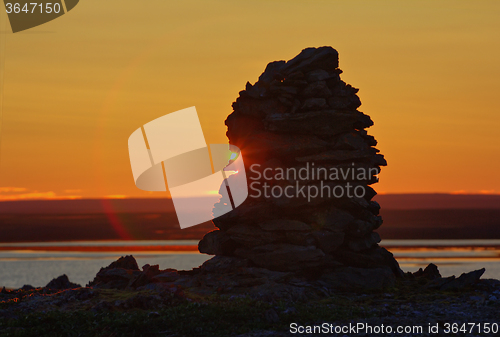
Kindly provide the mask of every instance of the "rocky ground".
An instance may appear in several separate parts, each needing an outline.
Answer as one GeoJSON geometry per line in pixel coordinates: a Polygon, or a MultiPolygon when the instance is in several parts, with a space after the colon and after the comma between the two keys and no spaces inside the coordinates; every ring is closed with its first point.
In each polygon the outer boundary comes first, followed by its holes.
{"type": "MultiPolygon", "coordinates": [[[[320,336],[412,336],[495,335],[478,332],[479,325],[474,327],[472,333],[445,333],[446,323],[457,324],[448,326],[459,330],[463,323],[500,323],[500,281],[479,279],[485,270],[475,271],[458,277],[442,278],[436,266],[431,264],[426,269],[395,280],[393,284],[367,288],[361,284],[339,287],[321,277],[276,272],[253,267],[231,265],[232,259],[217,257],[192,271],[161,270],[156,266],[146,265],[140,270],[132,256],[124,257],[101,270],[90,284],[84,287],[71,283],[66,276],[61,276],[42,288],[24,287],[17,290],[3,290],[0,294],[0,336],[286,336],[291,335],[320,336]],[[320,325],[324,323],[340,326],[365,323],[374,328],[383,325],[395,329],[399,326],[423,326],[423,333],[391,334],[365,331],[327,334],[293,333],[295,328],[320,325]],[[440,333],[428,333],[429,324],[439,325],[440,333]],[[221,273],[220,264],[227,264],[230,268],[221,273]]],[[[374,275],[365,275],[371,282],[374,275]]],[[[353,282],[346,276],[344,283],[353,282]]]]}

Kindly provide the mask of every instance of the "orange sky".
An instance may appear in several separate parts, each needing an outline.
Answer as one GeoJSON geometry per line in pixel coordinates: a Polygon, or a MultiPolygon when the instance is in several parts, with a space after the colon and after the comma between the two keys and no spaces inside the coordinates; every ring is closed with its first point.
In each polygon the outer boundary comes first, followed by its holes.
{"type": "Polygon", "coordinates": [[[140,126],[162,115],[195,105],[208,143],[226,142],[224,119],[232,111],[231,104],[248,81],[255,82],[269,61],[292,58],[304,47],[330,45],[339,51],[343,80],[360,89],[361,110],[371,116],[376,125],[369,130],[379,141],[379,148],[389,163],[375,189],[387,193],[442,192],[478,193],[500,193],[500,61],[500,1],[321,1],[261,0],[235,1],[85,0],[69,13],[51,22],[27,31],[14,34],[3,31],[5,64],[3,114],[0,155],[0,199],[123,196],[163,196],[141,191],[135,187],[128,158],[127,141],[130,134],[140,126]]]}

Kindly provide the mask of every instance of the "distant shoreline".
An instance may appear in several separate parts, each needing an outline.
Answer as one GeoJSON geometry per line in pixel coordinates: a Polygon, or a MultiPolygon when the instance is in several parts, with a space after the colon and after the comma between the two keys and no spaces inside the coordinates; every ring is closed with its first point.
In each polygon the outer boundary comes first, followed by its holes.
{"type": "MultiPolygon", "coordinates": [[[[172,200],[167,198],[137,198],[103,199],[95,199],[43,200],[0,201],[0,214],[92,214],[110,212],[128,212],[132,213],[151,212],[175,212],[172,200]]],[[[456,194],[434,193],[411,193],[409,194],[378,194],[373,199],[381,205],[382,209],[393,210],[438,209],[500,209],[500,194],[456,194]]]]}
{"type": "MultiPolygon", "coordinates": [[[[132,240],[200,240],[206,233],[216,228],[210,221],[184,230],[180,228],[171,199],[83,199],[81,200],[36,200],[0,202],[0,242],[10,243],[21,242],[132,240]]],[[[396,194],[376,195],[375,200],[380,203],[383,225],[377,230],[384,240],[427,240],[440,239],[449,240],[472,239],[500,239],[500,195],[396,194]]]]}
{"type": "MultiPolygon", "coordinates": [[[[124,241],[143,240],[194,240],[199,241],[208,232],[217,228],[210,222],[185,229],[180,229],[175,212],[127,213],[113,213],[112,217],[104,213],[82,214],[0,214],[0,242],[8,243],[23,242],[97,241],[120,240],[124,241]]],[[[475,239],[479,240],[500,239],[500,209],[447,209],[401,210],[382,209],[380,213],[383,219],[383,224],[377,231],[384,240],[454,240],[475,239]]]]}

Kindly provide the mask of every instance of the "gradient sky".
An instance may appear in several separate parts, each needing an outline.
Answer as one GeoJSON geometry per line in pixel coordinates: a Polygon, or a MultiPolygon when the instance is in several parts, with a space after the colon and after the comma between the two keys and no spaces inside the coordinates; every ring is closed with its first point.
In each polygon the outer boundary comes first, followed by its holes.
{"type": "Polygon", "coordinates": [[[16,34],[9,33],[3,24],[1,37],[5,43],[4,99],[0,155],[0,199],[126,196],[163,196],[141,191],[135,187],[128,158],[127,139],[141,125],[165,114],[195,105],[208,143],[226,142],[224,119],[232,111],[231,104],[248,81],[255,82],[269,61],[292,58],[305,47],[331,45],[339,51],[343,80],[360,89],[361,110],[371,116],[376,125],[368,130],[380,141],[378,146],[390,165],[382,171],[380,183],[374,186],[377,191],[387,193],[453,192],[458,193],[500,193],[500,36],[500,1],[298,1],[250,0],[244,1],[84,0],[69,13],[47,24],[16,34]]]}

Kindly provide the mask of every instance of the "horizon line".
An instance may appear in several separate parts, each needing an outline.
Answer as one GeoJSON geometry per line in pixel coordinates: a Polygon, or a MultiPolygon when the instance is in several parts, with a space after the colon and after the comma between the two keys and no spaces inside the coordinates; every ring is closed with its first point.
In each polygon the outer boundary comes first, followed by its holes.
{"type": "MultiPolygon", "coordinates": [[[[121,195],[119,196],[87,197],[77,196],[66,197],[62,196],[61,197],[43,198],[21,198],[17,199],[13,198],[6,199],[2,199],[0,194],[0,203],[10,202],[31,201],[73,201],[96,200],[129,200],[156,199],[173,200],[168,197],[157,197],[125,196],[121,195]]],[[[404,195],[408,196],[429,195],[464,196],[500,196],[500,191],[499,193],[471,192],[473,193],[460,192],[400,192],[392,193],[380,192],[375,196],[392,196],[397,195],[399,196],[404,195]]],[[[203,198],[203,196],[193,196],[193,198],[203,198]]]]}

